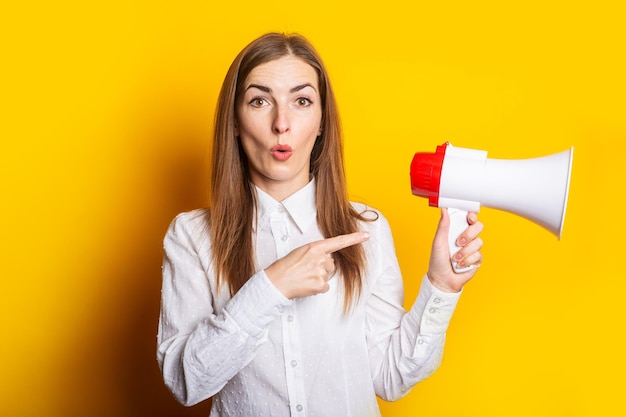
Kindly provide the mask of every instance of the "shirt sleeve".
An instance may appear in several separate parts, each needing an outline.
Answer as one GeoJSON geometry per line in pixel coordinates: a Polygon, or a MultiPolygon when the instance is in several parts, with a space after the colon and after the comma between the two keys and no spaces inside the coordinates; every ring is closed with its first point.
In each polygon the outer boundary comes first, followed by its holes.
{"type": "Polygon", "coordinates": [[[211,290],[211,281],[209,264],[210,254],[210,245],[202,245],[203,239],[208,239],[201,223],[187,215],[179,215],[171,224],[164,239],[163,279],[161,305],[157,339],[157,359],[166,385],[178,401],[189,406],[204,400],[219,392],[229,380],[252,360],[258,347],[267,340],[267,328],[281,313],[291,301],[284,297],[272,284],[262,270],[257,273],[217,312],[214,306],[214,294],[211,290]]]}
{"type": "Polygon", "coordinates": [[[425,275],[422,279],[420,289],[417,297],[408,313],[403,306],[403,284],[390,229],[386,219],[381,214],[378,220],[372,223],[372,237],[369,243],[370,269],[371,295],[367,301],[366,314],[366,322],[370,363],[376,394],[389,402],[405,396],[415,384],[431,375],[439,366],[442,360],[446,331],[461,293],[447,293],[436,289],[425,275]]]}

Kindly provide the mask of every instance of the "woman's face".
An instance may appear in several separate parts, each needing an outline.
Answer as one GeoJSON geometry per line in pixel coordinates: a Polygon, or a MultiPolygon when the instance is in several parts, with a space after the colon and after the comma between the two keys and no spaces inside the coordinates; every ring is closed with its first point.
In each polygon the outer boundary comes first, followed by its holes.
{"type": "Polygon", "coordinates": [[[308,183],[311,152],[317,137],[321,132],[322,113],[317,74],[314,68],[299,58],[292,56],[286,56],[260,65],[252,70],[245,81],[243,97],[236,107],[236,135],[240,138],[243,149],[248,159],[252,182],[279,201],[287,197],[308,183]]]}

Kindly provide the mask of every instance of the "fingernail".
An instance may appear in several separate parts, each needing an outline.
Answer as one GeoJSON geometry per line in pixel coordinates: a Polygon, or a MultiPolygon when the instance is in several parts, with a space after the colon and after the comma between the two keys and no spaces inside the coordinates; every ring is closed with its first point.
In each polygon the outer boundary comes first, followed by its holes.
{"type": "Polygon", "coordinates": [[[462,259],[462,254],[459,252],[455,254],[454,257],[457,261],[458,260],[462,259]]]}
{"type": "Polygon", "coordinates": [[[465,245],[467,241],[466,238],[462,237],[458,239],[457,244],[459,246],[463,246],[465,245]]]}
{"type": "Polygon", "coordinates": [[[477,217],[475,213],[470,213],[469,217],[472,222],[476,222],[477,221],[477,217]]]}
{"type": "Polygon", "coordinates": [[[368,232],[363,232],[362,235],[362,239],[365,240],[369,239],[370,237],[370,233],[368,232]]]}

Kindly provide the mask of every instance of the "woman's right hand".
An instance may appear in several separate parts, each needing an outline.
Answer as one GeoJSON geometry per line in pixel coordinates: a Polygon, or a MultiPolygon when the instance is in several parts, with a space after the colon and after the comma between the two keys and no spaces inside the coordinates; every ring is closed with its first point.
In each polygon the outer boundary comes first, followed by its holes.
{"type": "Polygon", "coordinates": [[[364,242],[369,239],[369,232],[356,232],[350,234],[342,235],[310,243],[295,249],[284,257],[276,261],[265,269],[265,273],[272,283],[289,299],[308,296],[326,292],[329,288],[328,280],[333,276],[335,269],[332,253],[347,247],[364,242]]]}

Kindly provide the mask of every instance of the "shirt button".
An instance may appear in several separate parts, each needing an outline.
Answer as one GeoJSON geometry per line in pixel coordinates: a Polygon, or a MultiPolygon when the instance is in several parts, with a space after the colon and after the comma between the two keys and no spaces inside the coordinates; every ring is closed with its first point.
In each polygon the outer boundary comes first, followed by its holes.
{"type": "Polygon", "coordinates": [[[437,312],[437,309],[433,307],[432,306],[429,310],[430,313],[433,314],[437,312]]]}
{"type": "Polygon", "coordinates": [[[420,345],[424,344],[424,340],[420,338],[420,339],[417,340],[417,343],[420,345]]]}
{"type": "Polygon", "coordinates": [[[289,315],[288,317],[287,315],[287,320],[288,322],[292,322],[294,321],[294,317],[293,315],[289,315]]]}
{"type": "Polygon", "coordinates": [[[283,242],[287,240],[288,239],[288,235],[284,234],[286,235],[282,235],[281,238],[281,239],[283,242]]]}
{"type": "Polygon", "coordinates": [[[291,364],[292,367],[296,367],[298,364],[299,363],[295,360],[293,360],[292,359],[291,364]]]}
{"type": "Polygon", "coordinates": [[[436,298],[435,297],[433,301],[435,304],[439,304],[441,302],[441,298],[437,297],[436,298]]]}
{"type": "Polygon", "coordinates": [[[303,410],[303,406],[299,404],[296,406],[296,410],[299,411],[299,412],[303,410]]]}

